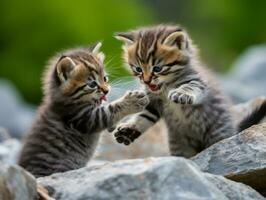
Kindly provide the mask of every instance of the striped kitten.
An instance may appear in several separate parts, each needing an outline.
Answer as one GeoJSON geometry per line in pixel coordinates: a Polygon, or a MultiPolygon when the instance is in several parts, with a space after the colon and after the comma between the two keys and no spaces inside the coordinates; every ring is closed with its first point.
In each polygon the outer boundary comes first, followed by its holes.
{"type": "Polygon", "coordinates": [[[98,51],[102,43],[98,43],[97,45],[87,48],[74,49],[63,53],[53,59],[44,77],[44,100],[37,113],[35,121],[26,140],[20,157],[19,164],[37,177],[49,175],[53,173],[66,171],[83,167],[92,156],[99,139],[101,131],[111,126],[127,115],[139,112],[150,102],[145,93],[136,91],[129,92],[124,96],[116,101],[106,105],[101,104],[109,90],[103,64],[104,55],[98,51]]]}
{"type": "Polygon", "coordinates": [[[138,77],[148,93],[150,99],[150,103],[145,110],[140,113],[135,115],[124,122],[119,124],[114,132],[117,142],[128,145],[153,125],[161,118],[165,120],[168,130],[168,134],[169,146],[171,155],[178,156],[190,157],[209,146],[223,139],[234,135],[237,131],[238,127],[233,121],[232,115],[229,110],[230,104],[225,97],[214,83],[212,75],[202,66],[198,59],[196,49],[193,44],[186,31],[177,26],[167,25],[159,25],[161,26],[148,27],[135,30],[128,32],[116,34],[116,39],[124,41],[124,58],[126,63],[129,64],[134,76],[138,77]]]}

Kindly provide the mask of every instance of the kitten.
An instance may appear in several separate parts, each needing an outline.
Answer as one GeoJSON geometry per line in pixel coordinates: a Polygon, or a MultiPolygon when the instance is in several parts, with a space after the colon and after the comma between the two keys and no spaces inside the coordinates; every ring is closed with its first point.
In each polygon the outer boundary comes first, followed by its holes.
{"type": "Polygon", "coordinates": [[[143,28],[123,33],[117,33],[115,37],[125,43],[123,48],[125,61],[130,67],[134,76],[139,78],[150,98],[150,103],[144,111],[131,117],[124,122],[119,124],[114,132],[117,142],[128,145],[136,139],[150,127],[154,125],[161,117],[165,120],[168,130],[168,134],[169,146],[171,155],[178,156],[190,157],[211,145],[223,139],[235,135],[238,129],[237,125],[233,120],[232,113],[229,111],[230,103],[225,97],[216,85],[211,74],[201,65],[198,58],[196,49],[193,44],[186,31],[178,26],[168,25],[161,25],[157,26],[143,28]]]}
{"type": "Polygon", "coordinates": [[[52,59],[51,63],[47,69],[44,78],[44,99],[38,111],[33,125],[23,147],[19,162],[20,165],[37,177],[49,175],[58,172],[62,172],[83,167],[92,156],[99,139],[101,131],[111,126],[127,115],[139,112],[150,102],[144,92],[135,91],[129,92],[121,98],[116,101],[106,105],[101,104],[108,92],[109,88],[103,65],[104,55],[99,50],[101,42],[89,48],[79,48],[66,51],[52,59]]]}

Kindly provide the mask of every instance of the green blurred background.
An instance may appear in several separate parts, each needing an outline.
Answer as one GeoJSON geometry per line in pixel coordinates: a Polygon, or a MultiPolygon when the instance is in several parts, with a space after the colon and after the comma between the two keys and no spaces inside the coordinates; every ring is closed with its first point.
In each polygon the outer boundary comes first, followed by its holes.
{"type": "Polygon", "coordinates": [[[243,50],[252,45],[266,42],[266,0],[260,0],[253,1],[249,0],[149,0],[144,1],[138,0],[77,0],[73,1],[53,0],[41,0],[37,1],[31,0],[20,1],[16,0],[1,0],[0,5],[0,78],[5,78],[11,80],[21,92],[24,98],[29,102],[37,104],[41,98],[41,87],[40,78],[44,67],[47,61],[54,53],[63,49],[92,43],[99,40],[103,41],[103,50],[106,54],[109,70],[113,74],[112,78],[117,78],[127,73],[122,69],[121,56],[121,43],[112,37],[113,33],[117,31],[123,31],[137,27],[152,24],[168,22],[177,23],[186,28],[195,42],[201,49],[202,60],[210,66],[218,71],[224,72],[229,69],[233,61],[243,50]]]}

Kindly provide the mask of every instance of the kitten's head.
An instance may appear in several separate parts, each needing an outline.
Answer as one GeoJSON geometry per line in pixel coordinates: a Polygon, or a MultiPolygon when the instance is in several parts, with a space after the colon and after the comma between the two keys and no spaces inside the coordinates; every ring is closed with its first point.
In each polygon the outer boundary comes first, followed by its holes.
{"type": "Polygon", "coordinates": [[[124,58],[126,62],[130,66],[134,76],[139,77],[142,83],[144,83],[151,92],[159,92],[164,88],[183,70],[189,66],[190,59],[193,55],[193,48],[190,40],[186,32],[182,29],[180,27],[167,25],[159,25],[161,26],[148,27],[121,33],[117,33],[114,37],[124,42],[124,58]]]}
{"type": "Polygon", "coordinates": [[[60,101],[76,103],[80,102],[101,103],[102,100],[105,100],[105,95],[108,93],[109,89],[107,77],[104,70],[103,59],[104,61],[104,54],[98,51],[101,46],[101,42],[88,48],[79,48],[66,51],[55,57],[52,61],[44,78],[45,85],[44,89],[46,97],[53,101],[60,101]]]}

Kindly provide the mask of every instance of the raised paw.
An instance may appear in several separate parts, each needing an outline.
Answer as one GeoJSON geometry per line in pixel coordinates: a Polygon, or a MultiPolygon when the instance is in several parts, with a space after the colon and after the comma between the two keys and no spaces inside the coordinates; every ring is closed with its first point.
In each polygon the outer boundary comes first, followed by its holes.
{"type": "Polygon", "coordinates": [[[195,100],[195,97],[191,94],[176,90],[171,90],[168,95],[169,99],[176,103],[181,104],[194,104],[195,100]]]}
{"type": "Polygon", "coordinates": [[[147,95],[144,92],[140,91],[131,91],[127,93],[124,98],[125,102],[130,110],[130,108],[132,108],[134,112],[138,112],[144,109],[149,103],[149,99],[147,95]]]}
{"type": "Polygon", "coordinates": [[[120,128],[119,126],[114,134],[114,136],[117,142],[119,143],[123,143],[125,145],[129,145],[131,143],[137,138],[141,135],[141,131],[140,133],[137,129],[127,126],[120,126],[120,128]]]}

